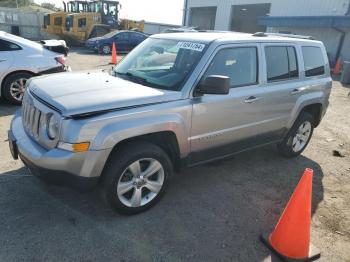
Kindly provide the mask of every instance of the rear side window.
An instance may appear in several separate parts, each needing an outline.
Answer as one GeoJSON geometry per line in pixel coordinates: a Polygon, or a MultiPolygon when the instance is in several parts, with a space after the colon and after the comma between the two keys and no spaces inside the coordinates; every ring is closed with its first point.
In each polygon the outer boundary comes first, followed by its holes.
{"type": "Polygon", "coordinates": [[[211,75],[221,75],[230,77],[230,81],[231,87],[235,87],[256,84],[258,81],[258,74],[257,49],[254,47],[239,47],[235,48],[229,48],[220,50],[215,56],[211,62],[206,72],[204,77],[211,75]]]}
{"type": "Polygon", "coordinates": [[[59,26],[62,25],[62,17],[55,17],[54,20],[54,24],[55,26],[59,26]]]}
{"type": "Polygon", "coordinates": [[[317,47],[302,47],[302,52],[304,61],[305,71],[305,76],[308,77],[312,76],[323,75],[325,72],[325,62],[323,56],[323,54],[321,48],[317,47]]]}
{"type": "Polygon", "coordinates": [[[270,46],[265,48],[266,63],[267,71],[267,81],[280,81],[298,77],[299,75],[297,58],[295,48],[290,46],[289,47],[283,46],[270,46]]]}
{"type": "Polygon", "coordinates": [[[5,40],[0,39],[0,51],[12,51],[21,50],[22,48],[16,44],[13,43],[5,40]]]}
{"type": "Polygon", "coordinates": [[[83,28],[81,27],[86,27],[86,18],[81,18],[79,19],[78,20],[78,27],[83,28]]]}

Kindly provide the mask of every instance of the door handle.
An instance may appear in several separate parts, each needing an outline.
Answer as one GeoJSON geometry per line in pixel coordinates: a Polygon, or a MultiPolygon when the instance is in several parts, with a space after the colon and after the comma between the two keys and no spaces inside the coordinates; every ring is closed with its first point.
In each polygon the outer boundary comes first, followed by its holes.
{"type": "Polygon", "coordinates": [[[290,93],[291,95],[295,95],[300,93],[303,92],[304,88],[297,88],[293,89],[290,93]]]}
{"type": "Polygon", "coordinates": [[[257,101],[261,99],[260,97],[251,96],[244,100],[245,103],[252,103],[257,101]]]}
{"type": "Polygon", "coordinates": [[[0,62],[2,62],[6,61],[6,59],[0,59],[0,62]]]}

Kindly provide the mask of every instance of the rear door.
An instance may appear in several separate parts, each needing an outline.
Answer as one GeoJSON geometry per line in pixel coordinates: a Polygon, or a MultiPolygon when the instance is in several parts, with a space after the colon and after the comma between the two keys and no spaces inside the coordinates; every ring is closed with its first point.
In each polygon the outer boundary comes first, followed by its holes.
{"type": "Polygon", "coordinates": [[[130,46],[130,42],[129,33],[127,32],[120,32],[114,36],[114,40],[117,48],[117,51],[120,51],[125,52],[131,50],[130,46]]]}
{"type": "Polygon", "coordinates": [[[262,101],[263,104],[261,108],[266,122],[261,124],[261,129],[264,133],[272,135],[271,138],[280,139],[286,131],[297,100],[302,93],[304,86],[304,82],[300,75],[300,61],[302,61],[300,52],[297,45],[290,43],[277,43],[272,44],[266,43],[262,45],[264,57],[264,82],[263,87],[265,91],[262,101]]]}
{"type": "Polygon", "coordinates": [[[14,61],[14,55],[16,52],[16,50],[20,50],[21,48],[17,45],[11,42],[1,39],[0,40],[0,79],[6,75],[7,71],[12,65],[14,61]]]}

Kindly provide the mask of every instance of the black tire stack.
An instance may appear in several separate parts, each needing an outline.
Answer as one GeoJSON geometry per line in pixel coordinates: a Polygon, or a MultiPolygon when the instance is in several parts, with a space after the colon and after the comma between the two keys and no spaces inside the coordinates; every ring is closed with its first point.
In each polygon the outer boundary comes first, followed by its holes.
{"type": "Polygon", "coordinates": [[[343,68],[341,78],[341,83],[345,85],[350,85],[350,61],[344,61],[343,64],[343,68]]]}

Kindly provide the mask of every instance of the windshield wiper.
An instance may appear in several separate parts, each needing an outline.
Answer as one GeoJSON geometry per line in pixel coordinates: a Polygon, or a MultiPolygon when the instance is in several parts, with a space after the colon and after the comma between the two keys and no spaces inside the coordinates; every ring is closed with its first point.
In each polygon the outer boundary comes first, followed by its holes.
{"type": "Polygon", "coordinates": [[[129,72],[126,73],[127,76],[132,78],[139,82],[141,84],[145,85],[149,85],[149,84],[148,80],[139,76],[137,76],[129,72]]]}
{"type": "Polygon", "coordinates": [[[115,71],[117,75],[127,76],[129,80],[130,79],[132,81],[143,85],[150,86],[150,84],[147,79],[143,78],[139,76],[137,76],[129,72],[123,73],[115,71]]]}

